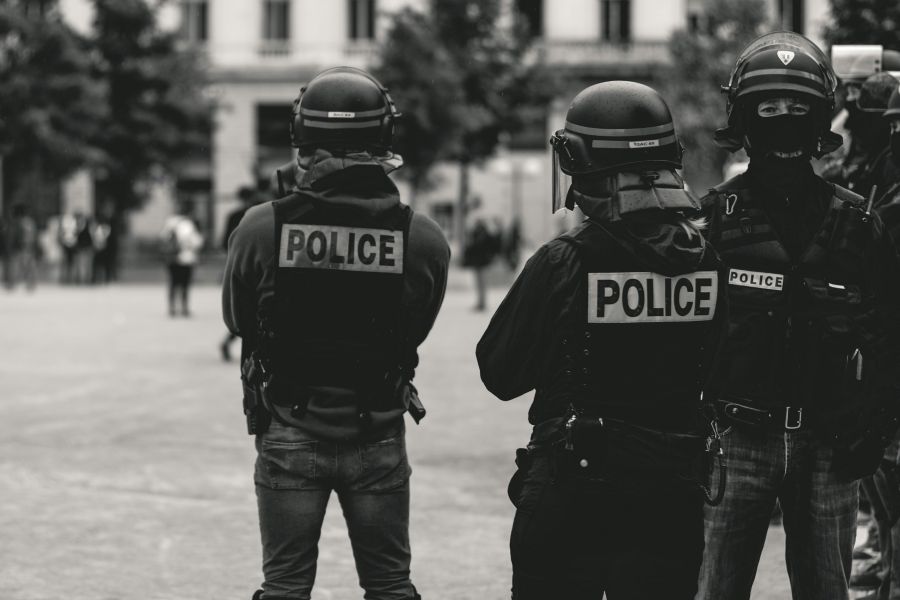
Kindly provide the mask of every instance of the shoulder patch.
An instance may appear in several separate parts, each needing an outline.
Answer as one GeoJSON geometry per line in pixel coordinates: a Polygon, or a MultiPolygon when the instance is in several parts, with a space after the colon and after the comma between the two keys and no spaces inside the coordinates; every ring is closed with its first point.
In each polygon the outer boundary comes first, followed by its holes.
{"type": "Polygon", "coordinates": [[[588,307],[587,322],[593,324],[626,324],[709,321],[713,318],[717,301],[718,287],[718,273],[714,271],[700,271],[672,277],[649,272],[588,273],[588,307]]]}
{"type": "Polygon", "coordinates": [[[404,238],[402,231],[347,227],[331,225],[284,224],[281,229],[279,247],[278,266],[283,268],[323,269],[396,274],[403,274],[404,238]]]}

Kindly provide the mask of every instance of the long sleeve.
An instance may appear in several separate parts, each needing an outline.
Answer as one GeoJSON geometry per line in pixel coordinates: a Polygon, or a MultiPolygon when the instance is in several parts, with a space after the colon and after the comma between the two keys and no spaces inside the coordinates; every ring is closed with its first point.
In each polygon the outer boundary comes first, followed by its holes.
{"type": "Polygon", "coordinates": [[[274,260],[275,244],[273,236],[274,224],[274,210],[269,202],[248,211],[230,237],[223,284],[223,320],[230,331],[242,337],[246,337],[255,333],[258,301],[263,294],[272,292],[274,277],[271,268],[274,260]]]}
{"type": "Polygon", "coordinates": [[[569,307],[566,299],[572,296],[570,287],[576,285],[576,278],[566,276],[575,266],[574,253],[568,244],[556,241],[541,247],[528,262],[492,318],[476,349],[476,353],[482,380],[489,391],[502,400],[510,400],[538,387],[549,366],[550,353],[554,347],[564,315],[569,307]]]}

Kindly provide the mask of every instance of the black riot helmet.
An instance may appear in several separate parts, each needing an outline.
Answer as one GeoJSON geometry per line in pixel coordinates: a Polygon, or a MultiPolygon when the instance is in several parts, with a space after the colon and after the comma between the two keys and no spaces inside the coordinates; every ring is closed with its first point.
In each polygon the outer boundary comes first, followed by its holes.
{"type": "Polygon", "coordinates": [[[571,209],[574,204],[567,176],[571,177],[577,188],[579,181],[614,175],[618,173],[648,171],[674,171],[682,167],[682,148],[676,135],[674,123],[668,105],[655,90],[645,85],[629,81],[609,81],[590,86],[575,96],[566,114],[565,128],[556,131],[550,139],[553,159],[553,212],[564,204],[571,209]]]}
{"type": "Polygon", "coordinates": [[[760,100],[784,96],[795,96],[810,103],[813,122],[809,139],[803,141],[810,154],[819,157],[838,148],[842,142],[841,137],[830,131],[831,114],[834,108],[837,79],[827,58],[815,44],[803,36],[792,32],[775,32],[763,36],[751,43],[739,56],[727,84],[721,88],[726,97],[726,109],[728,116],[728,127],[716,131],[716,143],[732,152],[741,148],[750,149],[747,126],[760,100]]]}
{"type": "Polygon", "coordinates": [[[392,145],[395,120],[400,116],[386,88],[372,76],[364,71],[350,67],[338,67],[321,72],[302,88],[293,105],[290,129],[292,145],[303,151],[319,147],[333,149],[365,149],[380,153],[390,152],[392,145]]]}

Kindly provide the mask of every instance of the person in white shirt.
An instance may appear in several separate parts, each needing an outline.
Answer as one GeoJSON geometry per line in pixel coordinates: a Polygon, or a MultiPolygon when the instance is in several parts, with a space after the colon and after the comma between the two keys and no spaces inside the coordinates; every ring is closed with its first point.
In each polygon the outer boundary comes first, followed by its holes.
{"type": "Polygon", "coordinates": [[[189,303],[189,291],[194,267],[198,260],[199,250],[203,247],[204,239],[192,215],[193,207],[190,203],[181,202],[177,213],[166,220],[160,238],[169,273],[168,302],[170,316],[176,316],[176,301],[180,298],[182,316],[190,316],[189,303]]]}

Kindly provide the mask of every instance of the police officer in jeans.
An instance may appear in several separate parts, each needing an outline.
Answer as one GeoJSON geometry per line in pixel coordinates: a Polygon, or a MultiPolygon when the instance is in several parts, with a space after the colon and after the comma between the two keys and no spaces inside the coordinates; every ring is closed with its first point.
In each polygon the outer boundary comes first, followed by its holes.
{"type": "Polygon", "coordinates": [[[371,600],[410,600],[420,597],[410,580],[409,507],[409,467],[404,439],[404,414],[409,410],[418,420],[423,412],[411,382],[418,360],[416,348],[426,337],[443,302],[450,250],[437,224],[401,204],[396,186],[387,175],[400,161],[391,151],[394,122],[398,115],[386,88],[364,71],[342,67],[321,72],[304,87],[294,104],[291,123],[291,141],[299,150],[297,175],[291,195],[249,209],[230,239],[223,295],[224,319],[230,330],[243,337],[245,407],[258,451],[255,476],[263,551],[264,584],[253,600],[297,600],[310,598],[316,572],[317,546],[330,492],[336,492],[345,517],[361,586],[371,600]]]}
{"type": "Polygon", "coordinates": [[[699,202],[683,189],[681,151],[668,106],[654,89],[634,82],[614,81],[592,85],[573,98],[564,126],[551,137],[554,160],[554,208],[579,206],[587,217],[580,225],[542,246],[529,261],[493,317],[476,350],[484,385],[503,401],[537,390],[528,417],[534,428],[527,450],[518,450],[518,469],[508,488],[517,509],[511,537],[514,600],[595,599],[606,593],[610,600],[660,598],[688,600],[694,597],[703,548],[701,466],[709,421],[703,413],[701,396],[724,324],[724,278],[718,257],[688,217],[699,214],[699,202]]]}
{"type": "Polygon", "coordinates": [[[711,190],[702,200],[709,222],[709,237],[728,269],[729,326],[716,377],[717,407],[728,428],[721,438],[728,463],[728,484],[722,504],[705,509],[705,551],[698,599],[748,599],[776,500],[783,510],[787,568],[794,600],[847,599],[856,524],[859,479],[874,471],[898,424],[898,320],[900,275],[895,252],[878,216],[868,210],[862,198],[815,175],[809,161],[838,147],[841,139],[829,130],[836,80],[827,59],[813,43],[797,34],[779,32],[762,37],[748,46],[738,59],[726,87],[728,127],[717,132],[717,141],[731,151],[743,147],[751,158],[747,171],[711,190]]]}

